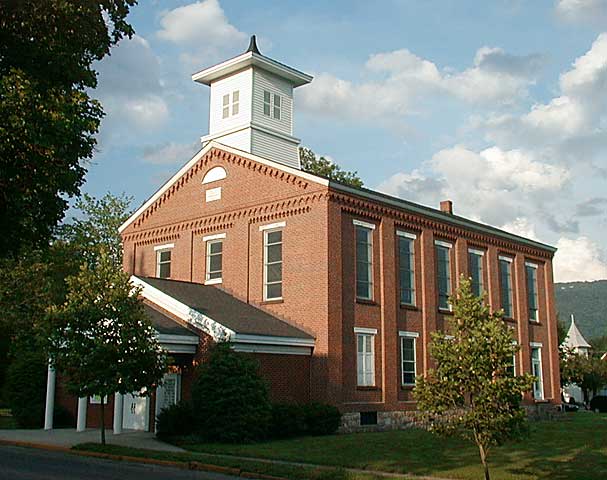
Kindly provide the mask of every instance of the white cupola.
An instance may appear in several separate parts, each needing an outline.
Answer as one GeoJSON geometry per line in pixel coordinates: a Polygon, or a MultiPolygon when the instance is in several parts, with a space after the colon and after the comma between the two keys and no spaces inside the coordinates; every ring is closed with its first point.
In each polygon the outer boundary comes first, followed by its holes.
{"type": "Polygon", "coordinates": [[[201,138],[203,145],[212,140],[291,167],[300,168],[298,147],[301,140],[293,136],[293,89],[311,82],[311,76],[262,55],[257,47],[255,35],[252,35],[248,49],[242,54],[192,75],[193,81],[210,86],[209,134],[201,138]]]}

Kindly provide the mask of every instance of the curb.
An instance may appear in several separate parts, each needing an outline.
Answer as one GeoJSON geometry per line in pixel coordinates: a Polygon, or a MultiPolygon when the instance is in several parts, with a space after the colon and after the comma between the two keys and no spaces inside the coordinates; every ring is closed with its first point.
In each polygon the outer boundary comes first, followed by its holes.
{"type": "Polygon", "coordinates": [[[186,470],[201,471],[205,471],[222,474],[236,476],[249,479],[270,480],[290,480],[285,478],[245,471],[235,468],[209,464],[196,461],[178,461],[164,460],[142,457],[137,457],[79,450],[74,450],[68,447],[29,442],[0,439],[0,445],[15,446],[64,453],[79,456],[105,459],[110,460],[121,461],[177,468],[186,470]]]}

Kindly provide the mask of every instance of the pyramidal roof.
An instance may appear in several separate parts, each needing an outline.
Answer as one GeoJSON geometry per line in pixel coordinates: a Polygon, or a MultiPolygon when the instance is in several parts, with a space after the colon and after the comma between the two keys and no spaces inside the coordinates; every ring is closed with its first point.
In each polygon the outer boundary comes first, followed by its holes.
{"type": "Polygon", "coordinates": [[[567,347],[572,349],[587,348],[591,348],[591,346],[585,339],[579,330],[575,322],[573,314],[571,316],[571,324],[564,342],[562,343],[567,347]]]}

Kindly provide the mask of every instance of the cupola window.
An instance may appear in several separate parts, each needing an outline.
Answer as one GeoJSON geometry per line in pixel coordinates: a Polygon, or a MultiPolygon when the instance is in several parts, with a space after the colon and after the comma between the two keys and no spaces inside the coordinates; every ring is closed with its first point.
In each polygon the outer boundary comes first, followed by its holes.
{"type": "Polygon", "coordinates": [[[222,100],[222,118],[225,119],[229,117],[231,111],[231,115],[234,116],[239,113],[239,89],[230,93],[223,95],[222,100]]]}
{"type": "Polygon", "coordinates": [[[264,115],[273,117],[278,120],[282,119],[281,118],[281,108],[282,102],[280,94],[272,94],[268,91],[264,91],[264,115]]]}

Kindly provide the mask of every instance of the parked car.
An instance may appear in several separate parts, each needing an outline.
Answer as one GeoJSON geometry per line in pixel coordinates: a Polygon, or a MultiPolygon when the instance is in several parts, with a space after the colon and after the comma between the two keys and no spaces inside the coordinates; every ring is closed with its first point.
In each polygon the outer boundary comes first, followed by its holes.
{"type": "Polygon", "coordinates": [[[598,396],[593,397],[591,401],[590,402],[590,410],[595,411],[593,412],[607,413],[607,396],[602,395],[598,395],[598,396]]]}
{"type": "Polygon", "coordinates": [[[564,412],[576,412],[579,410],[579,406],[575,404],[571,403],[563,403],[562,406],[564,412]]]}

